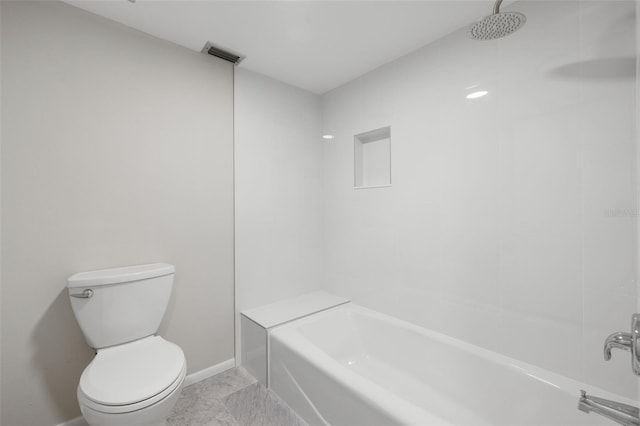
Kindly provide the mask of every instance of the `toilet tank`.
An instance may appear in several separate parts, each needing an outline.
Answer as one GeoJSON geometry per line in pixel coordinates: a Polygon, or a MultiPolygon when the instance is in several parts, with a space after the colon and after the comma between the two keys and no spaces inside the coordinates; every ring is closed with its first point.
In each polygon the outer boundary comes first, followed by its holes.
{"type": "Polygon", "coordinates": [[[171,293],[175,270],[174,266],[166,263],[156,263],[77,273],[69,277],[67,286],[74,314],[88,344],[97,349],[125,343],[155,334],[159,327],[165,312],[171,293]]]}

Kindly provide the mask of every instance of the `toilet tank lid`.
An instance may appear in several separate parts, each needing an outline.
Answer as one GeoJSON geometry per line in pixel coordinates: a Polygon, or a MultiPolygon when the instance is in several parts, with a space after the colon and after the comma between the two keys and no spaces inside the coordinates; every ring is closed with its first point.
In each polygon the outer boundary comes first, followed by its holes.
{"type": "Polygon", "coordinates": [[[68,288],[84,287],[89,287],[128,282],[158,277],[175,273],[175,266],[165,263],[155,263],[153,264],[148,264],[114,268],[83,272],[77,273],[68,278],[67,285],[68,288]]]}

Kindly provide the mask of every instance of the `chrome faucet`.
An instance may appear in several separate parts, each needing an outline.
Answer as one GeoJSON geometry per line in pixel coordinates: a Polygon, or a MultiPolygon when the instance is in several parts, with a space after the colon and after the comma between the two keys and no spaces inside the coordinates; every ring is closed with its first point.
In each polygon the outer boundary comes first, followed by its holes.
{"type": "MultiPolygon", "coordinates": [[[[586,391],[581,390],[581,396],[579,400],[578,409],[586,413],[594,412],[618,423],[625,426],[640,426],[640,410],[636,407],[621,403],[587,395],[586,391]]],[[[604,357],[605,361],[609,361],[612,355],[611,351],[613,348],[631,352],[631,358],[632,370],[636,375],[640,375],[640,314],[637,313],[632,316],[630,333],[622,332],[617,332],[609,335],[605,341],[604,348],[604,357]]]]}
{"type": "Polygon", "coordinates": [[[606,340],[604,346],[604,357],[605,361],[609,361],[612,357],[611,353],[611,349],[615,348],[620,349],[631,352],[632,348],[633,340],[631,333],[621,332],[617,332],[608,336],[606,340]]]}
{"type": "Polygon", "coordinates": [[[638,408],[625,404],[587,395],[586,391],[581,390],[581,396],[579,400],[578,409],[586,413],[594,412],[620,424],[624,426],[640,426],[640,413],[638,408]]]}
{"type": "Polygon", "coordinates": [[[636,375],[640,375],[640,314],[635,314],[632,316],[631,327],[631,333],[621,332],[617,332],[609,335],[605,341],[604,348],[604,357],[605,361],[609,361],[612,355],[611,352],[612,348],[620,349],[631,352],[631,358],[632,370],[636,375]]]}

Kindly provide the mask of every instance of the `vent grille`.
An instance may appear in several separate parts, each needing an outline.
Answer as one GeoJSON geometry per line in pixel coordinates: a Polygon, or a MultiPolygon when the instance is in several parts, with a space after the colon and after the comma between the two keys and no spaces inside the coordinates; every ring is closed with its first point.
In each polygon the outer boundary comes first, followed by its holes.
{"type": "Polygon", "coordinates": [[[237,65],[246,57],[227,50],[223,49],[214,45],[210,42],[207,42],[203,48],[201,52],[211,55],[230,62],[237,65]]]}

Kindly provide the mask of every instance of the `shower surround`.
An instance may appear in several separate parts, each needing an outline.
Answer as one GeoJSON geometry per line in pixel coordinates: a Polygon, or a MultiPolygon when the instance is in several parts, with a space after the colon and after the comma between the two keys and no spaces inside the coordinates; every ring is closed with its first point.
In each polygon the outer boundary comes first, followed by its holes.
{"type": "Polygon", "coordinates": [[[323,142],[323,176],[325,290],[386,314],[630,398],[637,397],[637,379],[630,371],[628,354],[619,352],[607,363],[602,360],[602,345],[609,332],[628,330],[630,316],[636,309],[637,293],[636,112],[636,42],[634,2],[576,1],[521,1],[504,10],[516,10],[527,15],[527,25],[508,37],[493,41],[470,41],[465,28],[322,96],[323,133],[336,135],[334,140],[323,142]],[[392,187],[353,190],[353,136],[385,125],[392,128],[392,187]],[[467,94],[487,90],[486,96],[467,100],[467,94]]]}
{"type": "MultiPolygon", "coordinates": [[[[573,386],[559,393],[550,387],[548,397],[562,399],[562,411],[581,423],[604,420],[577,411],[577,383],[595,395],[622,401],[637,400],[638,384],[630,369],[629,354],[618,351],[608,363],[602,359],[602,344],[611,331],[628,331],[630,316],[637,310],[637,212],[636,3],[629,1],[520,1],[502,9],[526,14],[527,25],[508,37],[492,41],[471,41],[464,28],[319,97],[239,68],[236,77],[236,312],[321,289],[346,298],[357,304],[493,353],[497,359],[516,360],[573,386]],[[354,190],[354,136],[390,127],[391,186],[354,190]],[[467,100],[468,95],[485,91],[487,95],[467,100]],[[334,135],[334,139],[320,141],[322,134],[334,135]]],[[[319,355],[311,340],[301,348],[284,339],[279,349],[291,349],[304,358],[304,349],[319,355]]],[[[533,380],[522,385],[541,388],[533,380]]]]}

